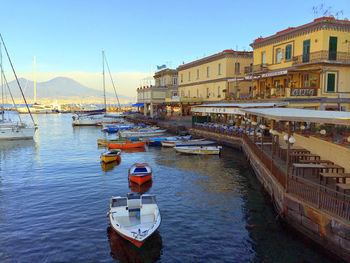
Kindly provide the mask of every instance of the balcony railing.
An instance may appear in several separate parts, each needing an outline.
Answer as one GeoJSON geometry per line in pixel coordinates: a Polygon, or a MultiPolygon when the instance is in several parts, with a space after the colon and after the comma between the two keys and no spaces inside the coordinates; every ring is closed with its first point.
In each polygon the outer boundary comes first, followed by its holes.
{"type": "Polygon", "coordinates": [[[350,63],[350,52],[334,52],[325,50],[321,50],[323,51],[314,52],[293,57],[293,65],[297,65],[306,63],[325,62],[333,62],[335,61],[339,63],[350,63]]]}
{"type": "Polygon", "coordinates": [[[260,64],[256,65],[244,67],[244,72],[245,74],[254,73],[263,72],[267,71],[268,65],[266,64],[260,64]]]}

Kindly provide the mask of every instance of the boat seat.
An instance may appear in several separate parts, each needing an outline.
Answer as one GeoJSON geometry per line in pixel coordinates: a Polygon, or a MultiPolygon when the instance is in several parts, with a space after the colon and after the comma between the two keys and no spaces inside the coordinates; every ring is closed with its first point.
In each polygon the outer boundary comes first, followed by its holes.
{"type": "Polygon", "coordinates": [[[140,212],[140,208],[129,208],[129,210],[128,208],[129,212],[140,212]]]}
{"type": "Polygon", "coordinates": [[[146,215],[142,215],[141,220],[141,224],[150,223],[154,222],[154,216],[153,214],[150,214],[146,215]]]}
{"type": "Polygon", "coordinates": [[[127,227],[132,225],[130,221],[130,220],[129,216],[118,216],[117,219],[121,227],[127,227]]]}

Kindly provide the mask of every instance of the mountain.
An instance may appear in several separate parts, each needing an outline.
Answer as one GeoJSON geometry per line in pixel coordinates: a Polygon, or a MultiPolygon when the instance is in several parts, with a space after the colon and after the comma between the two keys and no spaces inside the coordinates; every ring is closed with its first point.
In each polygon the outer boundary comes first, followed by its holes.
{"type": "MultiPolygon", "coordinates": [[[[45,82],[37,82],[37,100],[68,100],[77,101],[88,100],[92,101],[96,98],[96,101],[103,101],[103,93],[102,88],[99,90],[89,88],[70,78],[64,77],[57,77],[45,82]]],[[[20,78],[19,81],[26,98],[31,101],[34,96],[34,82],[30,80],[24,78],[20,78]]],[[[16,80],[9,82],[9,84],[13,97],[20,98],[21,96],[16,80]]],[[[116,103],[116,98],[114,93],[106,92],[107,102],[116,103]]],[[[123,102],[132,100],[132,98],[130,97],[118,94],[121,104],[123,100],[123,102]]]]}

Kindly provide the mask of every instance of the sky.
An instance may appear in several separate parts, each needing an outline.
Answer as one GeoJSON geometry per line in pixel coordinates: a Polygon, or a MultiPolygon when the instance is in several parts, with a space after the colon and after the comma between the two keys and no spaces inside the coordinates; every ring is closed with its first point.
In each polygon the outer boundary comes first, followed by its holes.
{"type": "MultiPolygon", "coordinates": [[[[310,22],[323,14],[314,14],[313,7],[323,5],[331,8],[333,15],[338,11],[343,11],[339,18],[350,17],[350,0],[321,0],[267,1],[255,0],[248,1],[224,0],[141,0],[137,1],[103,0],[96,1],[76,0],[31,0],[0,0],[0,30],[19,76],[33,80],[33,57],[36,56],[37,81],[46,81],[57,76],[67,76],[91,88],[102,89],[102,60],[101,52],[104,50],[118,90],[121,94],[134,97],[141,80],[156,70],[156,66],[165,64],[172,69],[182,64],[229,49],[251,51],[250,43],[260,36],[265,37],[292,26],[297,26],[310,22]]],[[[9,72],[9,66],[4,63],[5,70],[9,72]]],[[[112,91],[110,84],[106,89],[112,91]]]]}

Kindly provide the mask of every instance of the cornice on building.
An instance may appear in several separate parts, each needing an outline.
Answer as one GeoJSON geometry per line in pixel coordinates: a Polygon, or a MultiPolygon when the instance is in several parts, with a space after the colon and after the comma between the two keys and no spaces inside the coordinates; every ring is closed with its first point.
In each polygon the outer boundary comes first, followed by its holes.
{"type": "Polygon", "coordinates": [[[290,27],[284,30],[280,31],[273,35],[265,38],[260,37],[254,40],[250,45],[253,49],[262,47],[268,45],[287,40],[287,39],[294,38],[298,36],[321,30],[327,30],[325,29],[336,30],[346,32],[350,32],[350,21],[346,20],[337,20],[333,17],[323,17],[316,19],[312,22],[296,27],[290,27]]]}
{"type": "Polygon", "coordinates": [[[158,78],[165,75],[177,76],[177,70],[175,69],[166,69],[159,71],[155,73],[153,77],[156,78],[158,78]]]}
{"type": "Polygon", "coordinates": [[[186,69],[197,66],[214,61],[220,59],[227,57],[236,57],[253,58],[253,52],[251,51],[236,51],[229,49],[228,49],[210,56],[202,58],[203,59],[196,60],[192,62],[187,63],[187,64],[180,65],[177,69],[177,71],[185,70],[186,69]]]}

